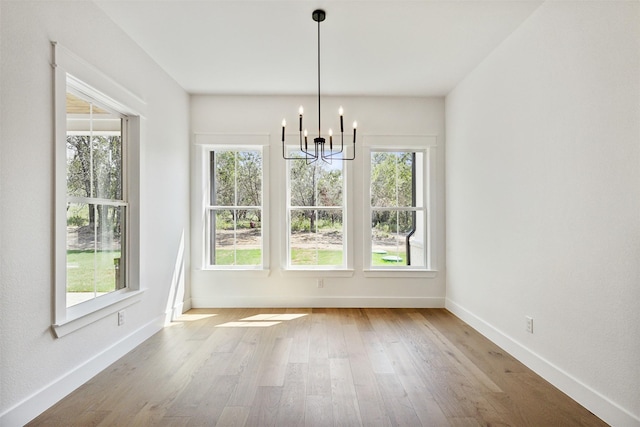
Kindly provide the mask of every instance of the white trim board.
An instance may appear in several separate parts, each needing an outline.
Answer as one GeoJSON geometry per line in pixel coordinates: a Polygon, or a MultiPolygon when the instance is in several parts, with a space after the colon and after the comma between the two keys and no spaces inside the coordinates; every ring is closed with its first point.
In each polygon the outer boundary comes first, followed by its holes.
{"type": "Polygon", "coordinates": [[[534,352],[462,306],[447,298],[445,302],[445,308],[494,343],[509,353],[519,361],[610,425],[621,427],[640,427],[640,418],[612,401],[608,398],[534,352]]]}
{"type": "Polygon", "coordinates": [[[136,347],[163,328],[165,320],[164,316],[159,316],[154,319],[95,356],[41,389],[29,397],[20,402],[0,415],[0,426],[12,427],[24,425],[49,408],[136,347]]]}

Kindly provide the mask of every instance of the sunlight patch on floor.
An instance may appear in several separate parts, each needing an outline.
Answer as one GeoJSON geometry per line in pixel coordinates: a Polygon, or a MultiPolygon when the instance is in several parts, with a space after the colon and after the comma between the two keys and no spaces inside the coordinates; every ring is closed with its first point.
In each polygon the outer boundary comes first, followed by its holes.
{"type": "Polygon", "coordinates": [[[276,325],[285,321],[295,320],[296,319],[308,315],[305,313],[264,313],[251,316],[235,321],[225,323],[215,326],[218,327],[268,327],[276,325]]]}
{"type": "Polygon", "coordinates": [[[276,325],[282,322],[278,321],[237,321],[233,322],[229,322],[218,325],[215,327],[268,327],[276,325]]]}
{"type": "Polygon", "coordinates": [[[293,313],[289,314],[285,314],[279,313],[281,314],[260,314],[241,319],[243,321],[263,321],[270,320],[287,321],[296,319],[307,315],[306,313],[296,314],[293,313]]]}

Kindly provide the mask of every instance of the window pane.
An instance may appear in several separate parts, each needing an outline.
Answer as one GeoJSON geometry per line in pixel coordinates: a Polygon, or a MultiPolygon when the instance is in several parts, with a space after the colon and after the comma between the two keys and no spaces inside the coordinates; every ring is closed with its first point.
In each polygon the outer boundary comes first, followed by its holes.
{"type": "Polygon", "coordinates": [[[409,240],[410,246],[410,256],[408,260],[413,267],[426,267],[426,239],[424,227],[426,223],[424,210],[415,212],[416,218],[415,225],[416,223],[416,230],[409,240]]]}
{"type": "Polygon", "coordinates": [[[235,220],[233,210],[211,210],[211,228],[213,235],[213,243],[211,252],[212,264],[217,265],[233,265],[235,261],[234,246],[235,220]]]}
{"type": "Polygon", "coordinates": [[[343,231],[342,210],[307,210],[296,209],[291,210],[290,263],[293,266],[313,265],[344,266],[343,241],[343,231]]]}
{"type": "Polygon", "coordinates": [[[117,115],[109,112],[97,106],[93,102],[82,99],[71,93],[67,93],[67,194],[71,196],[101,198],[122,200],[122,119],[117,115]]]}
{"type": "Polygon", "coordinates": [[[211,204],[219,206],[234,206],[236,197],[235,191],[236,181],[236,165],[235,152],[229,151],[210,152],[213,159],[213,171],[214,178],[211,204]]]}
{"type": "Polygon", "coordinates": [[[93,158],[92,164],[94,169],[93,174],[94,179],[95,197],[107,199],[118,200],[122,199],[122,140],[119,131],[117,135],[113,135],[93,136],[93,158]]]}
{"type": "Polygon", "coordinates": [[[375,207],[388,207],[415,206],[414,187],[412,179],[413,175],[414,152],[371,152],[371,205],[375,207]]]}
{"type": "Polygon", "coordinates": [[[261,210],[245,210],[239,209],[237,210],[212,210],[210,214],[213,237],[211,256],[211,265],[262,265],[262,245],[261,210]]]}
{"type": "Polygon", "coordinates": [[[257,210],[237,210],[237,226],[235,243],[236,259],[236,265],[262,265],[262,242],[261,211],[257,210]]]}
{"type": "Polygon", "coordinates": [[[257,151],[239,151],[236,156],[237,190],[237,206],[260,206],[262,203],[262,160],[261,153],[257,151]]]}
{"type": "Polygon", "coordinates": [[[67,208],[67,307],[125,287],[125,265],[122,251],[123,241],[124,207],[73,203],[68,203],[67,208]]]}
{"type": "Polygon", "coordinates": [[[320,160],[308,166],[303,158],[302,160],[289,161],[290,175],[291,206],[342,206],[343,202],[343,181],[342,162],[336,162],[330,165],[320,160]]]}
{"type": "Polygon", "coordinates": [[[91,157],[90,136],[86,135],[69,135],[67,138],[67,195],[79,197],[91,197],[91,157]]]}
{"type": "Polygon", "coordinates": [[[390,266],[407,265],[406,242],[410,230],[411,216],[411,212],[405,211],[376,211],[372,212],[372,266],[390,266]]]}

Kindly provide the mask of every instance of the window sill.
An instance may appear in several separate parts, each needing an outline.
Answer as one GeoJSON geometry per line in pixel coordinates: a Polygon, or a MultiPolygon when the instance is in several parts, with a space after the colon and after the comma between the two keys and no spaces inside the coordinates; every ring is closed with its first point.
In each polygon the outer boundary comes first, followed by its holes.
{"type": "Polygon", "coordinates": [[[288,269],[284,268],[280,271],[282,276],[287,277],[312,277],[317,278],[340,277],[353,277],[354,273],[354,269],[321,269],[317,268],[311,269],[294,269],[290,268],[288,269]]]}
{"type": "Polygon", "coordinates": [[[363,271],[364,277],[381,278],[399,278],[403,277],[412,278],[434,278],[438,276],[438,271],[434,270],[411,270],[389,269],[369,269],[363,271]]]}
{"type": "Polygon", "coordinates": [[[117,292],[99,297],[89,301],[67,308],[66,313],[68,317],[64,320],[51,326],[57,338],[61,338],[71,333],[127,307],[141,301],[144,290],[128,290],[124,292],[117,292]]]}

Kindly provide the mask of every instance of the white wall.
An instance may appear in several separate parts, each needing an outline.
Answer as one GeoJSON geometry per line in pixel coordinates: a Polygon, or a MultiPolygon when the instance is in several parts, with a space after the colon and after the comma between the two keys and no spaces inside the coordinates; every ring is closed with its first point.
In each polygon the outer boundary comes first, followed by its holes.
{"type": "MultiPolygon", "coordinates": [[[[191,96],[191,119],[192,133],[250,134],[270,135],[270,165],[271,175],[269,184],[270,222],[270,275],[266,277],[236,273],[225,274],[211,271],[204,271],[194,257],[192,265],[192,303],[193,307],[252,306],[444,306],[444,100],[440,98],[322,97],[324,127],[337,118],[338,105],[345,107],[345,126],[354,120],[358,121],[358,149],[355,161],[347,166],[353,168],[353,181],[349,190],[353,198],[353,243],[355,274],[351,277],[328,277],[322,274],[312,274],[302,277],[284,272],[282,268],[284,262],[283,243],[286,233],[283,217],[285,205],[285,162],[281,156],[281,122],[284,116],[293,125],[289,127],[290,138],[295,138],[298,106],[305,105],[306,125],[311,126],[317,118],[317,97],[271,96],[254,97],[246,96],[191,96]],[[376,278],[363,276],[363,221],[368,221],[363,216],[364,185],[363,180],[363,152],[361,147],[368,135],[433,135],[438,137],[437,159],[438,191],[436,196],[437,236],[436,245],[438,273],[431,277],[376,278]],[[315,277],[325,277],[323,289],[317,289],[315,277]]],[[[192,239],[194,246],[198,244],[200,230],[194,228],[192,239]]],[[[195,209],[193,215],[200,215],[195,209]]]]}
{"type": "Polygon", "coordinates": [[[92,3],[87,1],[2,1],[0,5],[1,31],[1,142],[0,160],[1,206],[0,246],[1,250],[0,347],[0,425],[21,425],[126,352],[163,325],[172,285],[183,280],[174,268],[189,258],[180,253],[181,238],[189,252],[189,206],[188,95],[92,3]],[[141,149],[141,287],[147,289],[141,302],[127,308],[125,325],[118,327],[115,314],[60,339],[54,338],[50,328],[53,318],[53,151],[53,77],[51,40],[55,40],[97,68],[146,102],[146,116],[142,124],[145,137],[141,149]]]}
{"type": "Polygon", "coordinates": [[[447,307],[526,363],[613,426],[640,425],[640,169],[640,2],[567,2],[546,2],[446,97],[447,137],[447,307]],[[525,333],[525,314],[534,317],[534,334],[525,333]]]}

